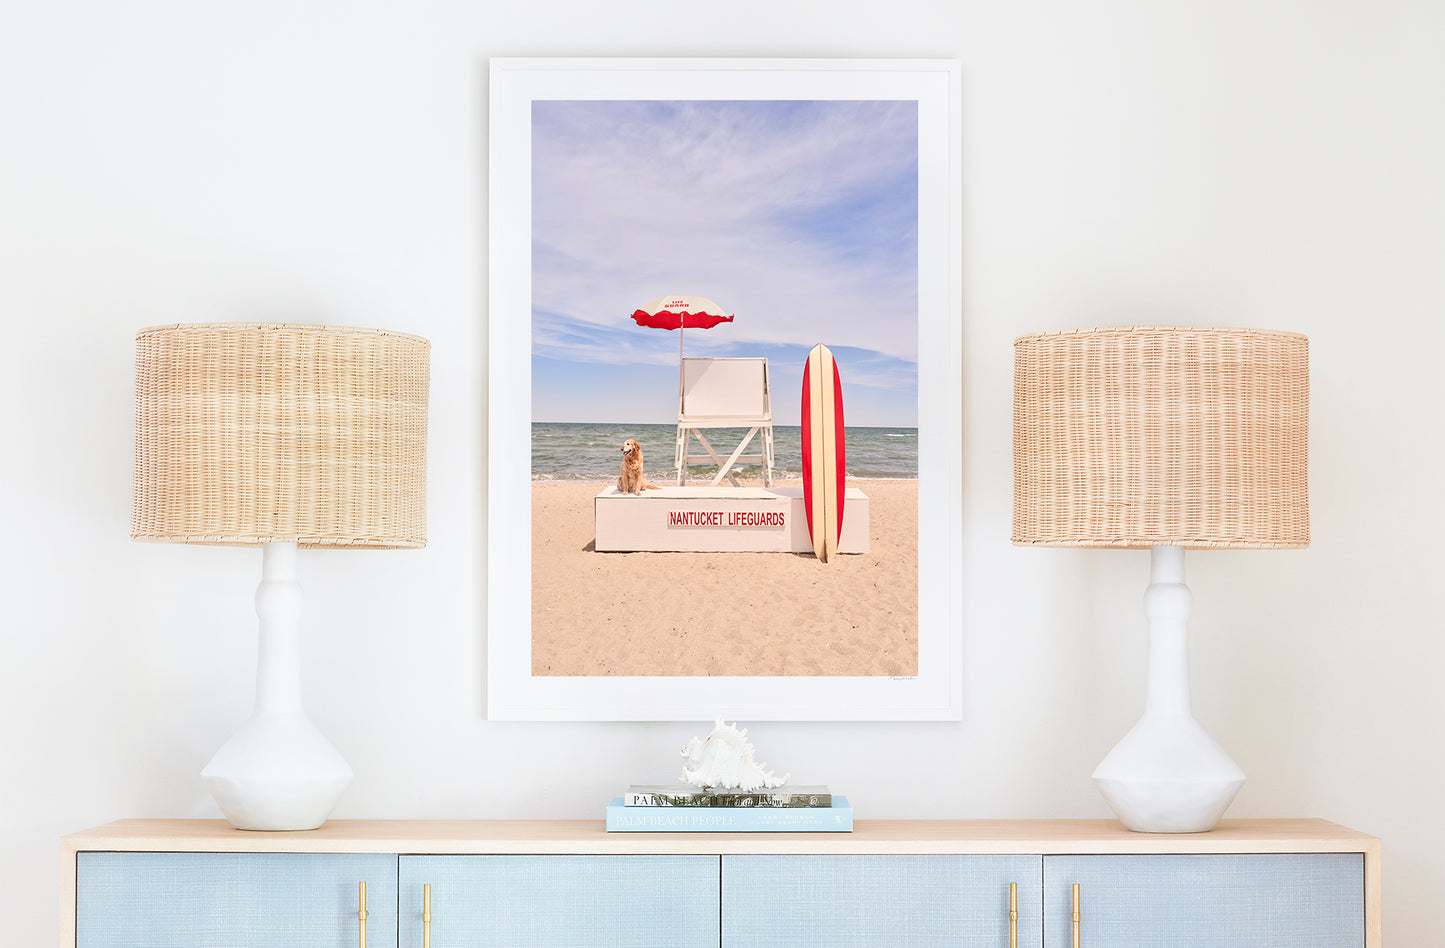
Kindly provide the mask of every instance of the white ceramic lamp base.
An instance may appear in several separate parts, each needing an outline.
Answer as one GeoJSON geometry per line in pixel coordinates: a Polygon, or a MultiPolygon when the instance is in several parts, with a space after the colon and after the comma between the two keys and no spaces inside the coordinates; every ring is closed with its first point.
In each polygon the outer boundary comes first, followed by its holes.
{"type": "Polygon", "coordinates": [[[1179,547],[1153,547],[1150,584],[1145,600],[1150,632],[1148,693],[1144,715],[1100,764],[1093,775],[1102,795],[1126,827],[1137,832],[1176,833],[1206,832],[1214,827],[1245,781],[1244,773],[1192,717],[1189,684],[1187,628],[1191,599],[1183,580],[1183,549],[1179,547]]]}
{"type": "Polygon", "coordinates": [[[300,631],[301,589],[295,578],[295,543],[266,543],[263,548],[263,578],[256,595],[259,629],[256,705],[253,716],[215,755],[200,775],[229,822],[240,830],[312,830],[322,825],[354,775],[344,759],[309,720],[302,709],[300,685],[300,631]]]}
{"type": "Polygon", "coordinates": [[[279,714],[257,713],[215,755],[201,774],[204,782],[229,822],[237,828],[251,830],[313,830],[324,823],[338,798],[354,777],[346,761],[304,714],[279,714]]]}

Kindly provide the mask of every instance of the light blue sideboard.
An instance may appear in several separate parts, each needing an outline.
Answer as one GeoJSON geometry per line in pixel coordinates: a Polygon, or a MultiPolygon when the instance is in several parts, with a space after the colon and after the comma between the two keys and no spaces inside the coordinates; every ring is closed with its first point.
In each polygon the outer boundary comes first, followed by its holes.
{"type": "Polygon", "coordinates": [[[1041,877],[1039,856],[997,855],[766,855],[725,855],[722,860],[722,948],[860,948],[934,946],[965,948],[1007,945],[1010,934],[1010,885],[1020,910],[1015,923],[1019,946],[1041,945],[1041,877]]]}
{"type": "Polygon", "coordinates": [[[1080,944],[1115,948],[1195,948],[1204,944],[1235,948],[1342,948],[1365,945],[1364,854],[1326,853],[1289,854],[1273,853],[1241,855],[1191,854],[1108,856],[1051,856],[1044,858],[1046,948],[1069,948],[1074,886],[1079,886],[1080,944]]]}
{"type": "Polygon", "coordinates": [[[245,834],[219,821],[127,820],[64,838],[61,948],[343,948],[909,948],[1275,948],[1381,948],[1379,840],[1320,820],[1224,821],[1214,833],[1174,836],[1129,833],[1111,821],[858,821],[852,834],[607,834],[599,821],[332,821],[314,832],[245,834]],[[359,884],[367,884],[364,919],[359,884]]]}
{"type": "MultiPolygon", "coordinates": [[[[353,855],[256,853],[84,852],[77,855],[76,948],[161,948],[165,946],[247,946],[356,945],[359,882],[368,883],[369,925],[373,931],[396,930],[397,858],[378,854],[353,855]]],[[[395,944],[394,938],[372,944],[395,944]]]]}
{"type": "Polygon", "coordinates": [[[719,928],[718,857],[706,855],[478,855],[406,856],[399,857],[399,903],[410,908],[401,917],[399,945],[423,945],[423,918],[416,908],[423,905],[423,887],[431,886],[431,944],[438,946],[527,946],[531,948],[716,948],[719,928]]]}

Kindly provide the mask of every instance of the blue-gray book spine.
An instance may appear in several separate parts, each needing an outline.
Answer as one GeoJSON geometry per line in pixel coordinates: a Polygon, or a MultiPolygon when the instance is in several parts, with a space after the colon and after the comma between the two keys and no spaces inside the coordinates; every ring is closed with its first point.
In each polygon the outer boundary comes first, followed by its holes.
{"type": "Polygon", "coordinates": [[[623,798],[625,806],[748,807],[832,807],[832,795],[825,786],[805,786],[753,791],[704,790],[680,786],[632,785],[623,798]]]}
{"type": "Polygon", "coordinates": [[[831,807],[727,807],[625,806],[622,797],[615,798],[607,808],[606,825],[607,832],[851,832],[853,820],[852,808],[845,797],[834,795],[831,807]]]}

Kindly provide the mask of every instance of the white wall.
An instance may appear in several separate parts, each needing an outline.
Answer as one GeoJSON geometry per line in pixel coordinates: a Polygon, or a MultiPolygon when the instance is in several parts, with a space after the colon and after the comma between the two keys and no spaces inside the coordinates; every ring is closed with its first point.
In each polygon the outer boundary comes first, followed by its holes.
{"type": "Polygon", "coordinates": [[[672,778],[677,746],[705,725],[500,725],[483,720],[486,61],[492,55],[724,55],[958,58],[963,63],[965,159],[966,712],[961,725],[754,725],[764,759],[848,793],[864,817],[1105,817],[1087,775],[1142,706],[1144,553],[1020,550],[1009,547],[1011,338],[1031,329],[1137,322],[1255,325],[1304,331],[1313,339],[1313,545],[1307,552],[1192,554],[1196,712],[1251,776],[1231,816],[1323,816],[1384,837],[1387,927],[1394,945],[1443,944],[1445,634],[1434,584],[1440,572],[1445,209],[1441,6],[1410,1],[978,2],[493,3],[89,2],[11,4],[0,32],[0,317],[3,321],[5,592],[12,605],[0,634],[0,907],[10,945],[54,943],[58,835],[121,816],[213,816],[196,772],[250,709],[255,551],[135,545],[128,541],[133,331],[161,321],[264,319],[389,326],[434,340],[429,549],[418,553],[302,553],[309,617],[306,685],[312,714],[357,770],[337,817],[598,817],[604,800],[632,780],[672,778]]]}

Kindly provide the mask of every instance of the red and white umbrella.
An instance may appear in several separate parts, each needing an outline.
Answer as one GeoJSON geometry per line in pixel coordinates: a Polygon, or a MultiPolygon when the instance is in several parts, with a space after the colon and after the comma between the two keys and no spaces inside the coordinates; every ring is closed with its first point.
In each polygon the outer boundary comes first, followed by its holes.
{"type": "Polygon", "coordinates": [[[679,358],[682,358],[682,331],[689,326],[699,329],[712,328],[723,322],[733,322],[734,314],[728,314],[712,300],[698,296],[666,296],[653,300],[630,315],[639,326],[679,331],[679,358]]]}

